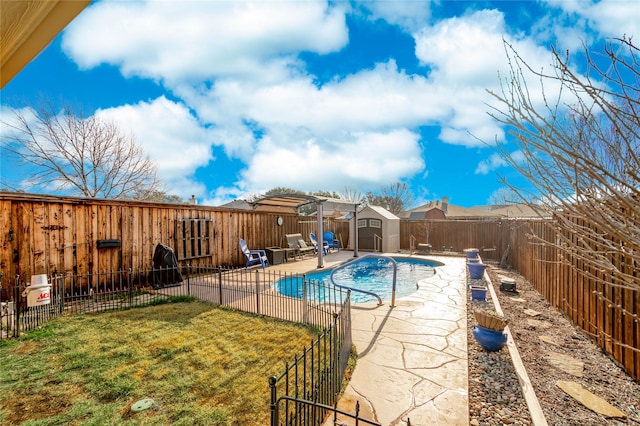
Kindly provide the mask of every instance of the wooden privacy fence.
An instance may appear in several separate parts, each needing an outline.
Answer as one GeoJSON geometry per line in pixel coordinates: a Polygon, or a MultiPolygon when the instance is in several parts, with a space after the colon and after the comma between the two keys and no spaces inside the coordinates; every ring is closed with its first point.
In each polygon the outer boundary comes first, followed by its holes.
{"type": "MultiPolygon", "coordinates": [[[[512,249],[509,259],[512,266],[535,286],[536,290],[553,306],[562,312],[594,339],[597,344],[626,370],[634,379],[640,379],[640,266],[631,262],[619,253],[612,253],[610,260],[614,268],[635,277],[635,286],[623,286],[613,280],[607,272],[576,256],[572,256],[561,250],[555,245],[558,240],[558,232],[569,232],[555,229],[552,221],[514,221],[510,223],[511,231],[510,245],[512,249]]],[[[575,234],[569,237],[575,241],[581,237],[575,234]]]]}
{"type": "Polygon", "coordinates": [[[484,221],[438,220],[400,221],[400,244],[403,249],[409,249],[411,236],[415,237],[417,244],[431,244],[434,251],[446,251],[461,252],[466,248],[480,248],[482,258],[488,260],[500,260],[503,253],[509,242],[509,221],[492,219],[484,221]]]}
{"type": "MultiPolygon", "coordinates": [[[[13,277],[17,274],[28,280],[31,275],[64,273],[85,274],[128,269],[147,269],[151,267],[155,247],[159,242],[174,249],[180,265],[201,264],[226,266],[243,265],[245,260],[239,248],[239,239],[244,238],[252,249],[286,245],[285,234],[300,233],[307,239],[309,232],[318,232],[316,219],[301,217],[294,213],[279,213],[239,210],[195,205],[176,205],[107,200],[80,199],[13,193],[0,193],[0,271],[5,278],[13,277]],[[278,226],[276,218],[283,217],[283,224],[278,226]]],[[[330,218],[325,218],[323,226],[347,240],[349,223],[330,218]]]]}
{"type": "MultiPolygon", "coordinates": [[[[504,256],[508,263],[530,282],[549,303],[563,313],[582,329],[635,379],[640,379],[640,265],[634,264],[619,254],[614,254],[610,260],[614,267],[637,278],[635,288],[621,286],[609,278],[606,272],[587,264],[584,260],[559,251],[555,245],[558,240],[558,232],[566,232],[557,229],[550,220],[518,220],[500,219],[502,220],[470,221],[436,220],[416,221],[402,221],[400,229],[401,247],[409,248],[411,235],[415,237],[417,243],[429,243],[436,250],[453,248],[456,253],[471,247],[479,248],[484,260],[500,261],[504,256]]],[[[580,236],[572,235],[574,240],[580,236]]]]}
{"type": "MultiPolygon", "coordinates": [[[[244,238],[251,249],[286,245],[285,234],[301,233],[307,239],[309,232],[316,232],[317,220],[288,213],[250,211],[191,205],[174,205],[106,200],[93,200],[0,193],[0,272],[6,282],[17,274],[27,280],[34,274],[88,274],[129,269],[147,269],[151,267],[154,248],[160,242],[175,249],[180,265],[216,265],[223,266],[244,265],[244,260],[238,246],[239,239],[244,238]],[[276,219],[280,215],[284,224],[278,225],[276,219]]],[[[549,220],[492,220],[482,221],[429,220],[400,222],[401,249],[409,250],[413,235],[416,243],[430,243],[434,250],[449,249],[459,253],[466,248],[478,247],[484,260],[499,261],[504,257],[555,307],[564,313],[583,329],[634,378],[640,378],[640,267],[619,256],[611,259],[613,265],[638,278],[636,287],[622,287],[608,280],[606,273],[584,264],[584,260],[560,253],[553,245],[561,231],[549,225],[549,220]],[[547,244],[533,242],[532,234],[547,244]]],[[[349,222],[326,218],[323,227],[337,234],[345,246],[354,246],[349,240],[349,222]]],[[[8,297],[2,288],[2,301],[8,297]]]]}

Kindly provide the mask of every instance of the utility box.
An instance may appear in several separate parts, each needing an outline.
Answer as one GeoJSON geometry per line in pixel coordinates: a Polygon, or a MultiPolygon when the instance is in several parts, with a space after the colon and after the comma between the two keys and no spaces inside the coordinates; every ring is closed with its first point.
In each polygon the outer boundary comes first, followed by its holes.
{"type": "Polygon", "coordinates": [[[515,279],[512,278],[502,277],[500,283],[500,291],[516,292],[516,283],[515,279]]]}
{"type": "Polygon", "coordinates": [[[32,307],[50,304],[51,296],[51,286],[48,282],[46,273],[39,275],[35,275],[31,277],[31,283],[24,289],[23,296],[27,296],[27,306],[32,307]]]}

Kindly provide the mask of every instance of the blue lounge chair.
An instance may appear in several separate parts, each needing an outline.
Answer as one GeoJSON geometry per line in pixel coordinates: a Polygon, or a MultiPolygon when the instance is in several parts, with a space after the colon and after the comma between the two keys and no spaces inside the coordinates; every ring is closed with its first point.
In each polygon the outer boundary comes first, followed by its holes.
{"type": "Polygon", "coordinates": [[[267,266],[269,266],[269,262],[264,250],[251,250],[249,249],[244,239],[240,239],[239,243],[242,253],[247,257],[247,261],[245,267],[246,268],[253,265],[260,263],[263,269],[267,266]]]}
{"type": "Polygon", "coordinates": [[[335,239],[334,233],[330,231],[327,231],[323,233],[323,240],[327,243],[329,248],[336,248],[339,252],[340,250],[340,240],[335,239]]]}
{"type": "MultiPolygon", "coordinates": [[[[317,255],[318,249],[318,243],[314,233],[310,233],[309,236],[310,240],[313,245],[314,249],[314,251],[317,255]]],[[[323,242],[323,254],[327,254],[329,250],[328,242],[324,241],[323,242]]]]}

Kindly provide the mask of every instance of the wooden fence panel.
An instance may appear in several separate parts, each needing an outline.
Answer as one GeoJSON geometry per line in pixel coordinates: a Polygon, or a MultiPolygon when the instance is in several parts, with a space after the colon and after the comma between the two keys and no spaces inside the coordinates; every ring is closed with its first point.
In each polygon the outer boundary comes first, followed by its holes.
{"type": "Polygon", "coordinates": [[[509,234],[504,232],[506,226],[508,230],[508,223],[501,221],[470,221],[448,220],[422,220],[418,221],[400,221],[400,246],[404,249],[410,249],[412,235],[418,244],[424,243],[432,245],[433,250],[438,251],[444,250],[457,252],[461,252],[467,248],[480,248],[482,259],[500,261],[509,234]]]}
{"type": "MultiPolygon", "coordinates": [[[[545,255],[540,246],[531,242],[529,237],[519,229],[514,229],[512,236],[512,246],[519,247],[510,258],[514,267],[555,307],[566,314],[614,359],[622,365],[631,376],[637,379],[640,375],[640,334],[638,317],[640,310],[640,280],[635,280],[636,287],[624,286],[614,281],[607,272],[570,253],[560,253],[545,255]],[[547,268],[536,267],[535,262],[547,258],[551,260],[554,256],[562,262],[546,262],[547,268]],[[527,258],[534,259],[534,264],[528,264],[527,258]]],[[[634,277],[638,276],[638,266],[626,261],[620,254],[611,254],[609,259],[616,268],[621,268],[634,277]]],[[[545,234],[542,228],[531,226],[531,234],[551,243],[558,242],[558,234],[549,231],[545,234]]],[[[565,235],[573,246],[581,243],[580,235],[574,234],[565,235]]],[[[572,219],[578,227],[594,226],[579,219],[572,219]]],[[[607,247],[590,247],[604,253],[607,247]]],[[[547,253],[553,253],[554,248],[546,247],[547,253]]]]}
{"type": "MultiPolygon", "coordinates": [[[[306,241],[310,232],[317,232],[317,221],[313,218],[300,217],[296,214],[235,210],[214,207],[93,200],[0,193],[0,271],[6,281],[18,274],[26,281],[34,274],[64,272],[86,274],[123,268],[143,269],[151,267],[154,248],[160,242],[174,248],[181,264],[243,265],[245,260],[237,245],[240,238],[245,238],[252,249],[286,245],[285,234],[300,233],[306,241]],[[115,239],[120,241],[120,247],[98,248],[97,240],[115,239]],[[280,226],[275,220],[280,215],[285,222],[280,226]]],[[[451,248],[457,252],[472,247],[480,248],[484,260],[500,261],[505,254],[509,264],[534,285],[538,292],[555,307],[566,314],[636,379],[640,376],[640,284],[635,287],[608,280],[607,271],[596,268],[570,253],[562,252],[552,246],[564,237],[577,245],[581,236],[573,234],[562,235],[553,221],[504,219],[487,221],[400,221],[400,241],[402,249],[409,249],[412,234],[419,243],[431,243],[434,249],[451,248]]],[[[344,247],[349,246],[349,222],[326,217],[322,227],[339,236],[344,247]]],[[[615,266],[636,278],[635,285],[640,282],[639,265],[617,253],[609,258],[615,266]]],[[[591,226],[575,218],[577,226],[591,226]]],[[[603,252],[607,247],[593,247],[603,252]]]]}

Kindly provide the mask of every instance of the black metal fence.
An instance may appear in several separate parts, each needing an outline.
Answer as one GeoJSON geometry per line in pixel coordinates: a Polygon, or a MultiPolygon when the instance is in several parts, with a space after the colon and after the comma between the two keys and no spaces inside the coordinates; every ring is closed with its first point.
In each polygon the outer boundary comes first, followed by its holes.
{"type": "Polygon", "coordinates": [[[0,315],[0,338],[17,337],[23,332],[35,329],[49,320],[65,313],[76,314],[124,309],[161,303],[173,297],[190,296],[243,311],[309,325],[323,329],[332,326],[332,314],[343,310],[348,297],[346,291],[321,283],[308,282],[303,275],[288,274],[271,270],[194,266],[176,268],[156,269],[135,272],[131,270],[78,275],[68,274],[49,277],[50,290],[45,304],[28,306],[29,283],[20,276],[15,276],[9,285],[1,283],[0,301],[2,308],[0,315]]]}
{"type": "Polygon", "coordinates": [[[350,302],[348,294],[341,310],[332,314],[333,320],[331,326],[324,331],[315,341],[290,363],[286,365],[283,373],[269,378],[269,385],[271,389],[271,426],[282,425],[321,425],[327,416],[328,411],[336,411],[335,405],[339,396],[352,345],[350,315],[350,302]]]}
{"type": "MultiPolygon", "coordinates": [[[[302,275],[259,269],[188,266],[142,271],[121,271],[79,275],[69,274],[48,277],[49,288],[43,305],[31,306],[34,301],[29,299],[29,292],[34,289],[21,276],[15,276],[9,285],[0,283],[0,302],[2,307],[0,327],[0,338],[17,337],[22,333],[34,329],[60,315],[110,311],[163,303],[171,298],[188,296],[244,311],[317,327],[322,331],[315,341],[290,363],[286,363],[281,375],[268,378],[271,394],[271,425],[318,425],[327,416],[328,411],[341,412],[335,406],[340,393],[352,346],[350,311],[350,292],[334,286],[308,280],[302,275]]],[[[367,424],[375,424],[362,419],[367,424]]]]}

